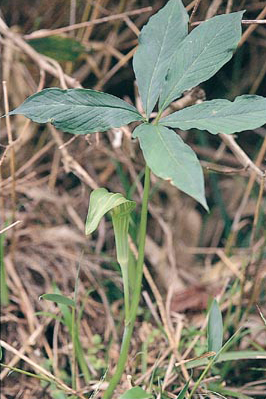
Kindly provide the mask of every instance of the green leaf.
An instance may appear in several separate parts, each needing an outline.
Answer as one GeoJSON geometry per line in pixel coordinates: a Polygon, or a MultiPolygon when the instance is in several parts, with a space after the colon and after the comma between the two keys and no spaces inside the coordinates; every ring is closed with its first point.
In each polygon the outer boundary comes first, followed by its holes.
{"type": "MultiPolygon", "coordinates": [[[[266,351],[232,351],[225,353],[221,353],[215,363],[219,363],[228,361],[230,362],[235,361],[252,359],[257,361],[262,360],[265,362],[266,358],[266,351]]],[[[190,369],[191,368],[199,367],[207,365],[209,362],[209,360],[205,358],[206,359],[202,359],[192,360],[187,363],[186,362],[186,367],[190,369]]]]}
{"type": "Polygon", "coordinates": [[[158,99],[162,83],[164,82],[166,73],[170,64],[171,58],[180,42],[184,39],[188,32],[188,15],[181,1],[182,0],[170,0],[158,13],[151,17],[140,33],[139,40],[139,46],[133,58],[133,66],[135,73],[142,102],[148,118],[158,99]]]}
{"type": "Polygon", "coordinates": [[[240,392],[230,390],[232,389],[224,388],[221,383],[219,385],[216,383],[210,383],[208,386],[208,390],[220,395],[216,396],[218,398],[229,398],[248,399],[254,399],[254,397],[249,396],[242,393],[240,392]]]}
{"type": "Polygon", "coordinates": [[[4,368],[8,368],[10,371],[9,376],[12,372],[11,371],[16,371],[14,372],[20,373],[26,376],[38,379],[39,380],[47,381],[47,382],[51,383],[52,380],[44,375],[38,375],[21,369],[7,365],[7,364],[0,363],[0,366],[4,368]]]}
{"type": "Polygon", "coordinates": [[[54,59],[58,61],[74,61],[78,58],[80,54],[84,53],[86,51],[84,46],[75,39],[68,37],[63,37],[54,35],[54,36],[40,38],[36,39],[32,39],[27,42],[36,50],[36,51],[54,59]]]}
{"type": "Polygon", "coordinates": [[[0,360],[2,360],[3,353],[2,348],[0,345],[0,360]]]}
{"type": "Polygon", "coordinates": [[[135,129],[134,136],[139,138],[141,148],[145,159],[148,165],[154,174],[164,179],[168,180],[175,186],[201,203],[206,210],[208,209],[204,192],[204,180],[201,166],[194,151],[187,145],[183,141],[174,131],[160,125],[142,124],[135,129]]]}
{"type": "Polygon", "coordinates": [[[191,106],[180,111],[175,112],[168,116],[160,120],[160,124],[174,128],[179,128],[185,130],[195,128],[202,130],[208,130],[210,133],[215,134],[221,133],[230,134],[256,128],[266,123],[266,98],[254,95],[244,95],[236,98],[234,102],[222,99],[214,100],[191,106]]]}
{"type": "Polygon", "coordinates": [[[172,59],[170,67],[167,75],[166,82],[162,89],[162,93],[160,97],[159,104],[160,111],[165,109],[172,101],[181,96],[184,91],[190,89],[212,77],[224,64],[230,60],[237,45],[241,37],[241,19],[244,11],[234,13],[216,16],[202,23],[191,32],[182,42],[172,59]]]}
{"type": "Polygon", "coordinates": [[[63,295],[59,294],[44,294],[40,296],[40,299],[43,299],[55,302],[58,304],[61,304],[69,306],[74,307],[76,306],[75,302],[71,299],[63,295]]]}
{"type": "Polygon", "coordinates": [[[183,388],[180,392],[177,398],[178,399],[182,399],[184,398],[187,391],[188,391],[189,383],[190,381],[188,380],[183,388]]]}
{"type": "MultiPolygon", "coordinates": [[[[90,373],[84,356],[84,352],[79,338],[79,323],[75,321],[75,338],[74,340],[76,356],[82,373],[87,384],[90,380],[90,373]]],[[[63,315],[62,323],[63,323],[67,326],[70,337],[72,336],[72,309],[69,308],[68,304],[63,303],[58,301],[58,305],[63,315]]],[[[54,290],[56,293],[51,295],[59,296],[61,297],[64,296],[60,294],[60,291],[56,285],[54,285],[54,290]]]]}
{"type": "Polygon", "coordinates": [[[153,398],[153,395],[150,394],[143,390],[141,387],[137,386],[128,390],[119,397],[119,399],[149,399],[153,398]]]}
{"type": "Polygon", "coordinates": [[[95,231],[102,217],[108,212],[123,204],[123,214],[129,213],[135,208],[136,204],[134,201],[130,201],[124,198],[122,194],[118,193],[113,193],[109,192],[104,188],[98,188],[100,189],[93,190],[90,196],[90,200],[88,213],[86,221],[85,232],[86,235],[90,234],[95,231]]]}
{"type": "Polygon", "coordinates": [[[110,128],[119,127],[126,124],[143,119],[135,107],[120,99],[112,95],[88,89],[72,89],[64,90],[57,88],[49,88],[41,91],[27,98],[22,105],[9,113],[10,115],[21,114],[39,123],[43,123],[50,122],[57,128],[69,133],[78,134],[84,134],[96,132],[105,131],[110,128]]]}
{"type": "Polygon", "coordinates": [[[53,318],[51,319],[57,320],[61,322],[62,322],[62,318],[61,317],[50,312],[40,311],[38,312],[34,312],[34,316],[44,316],[48,318],[53,318]]]}
{"type": "Polygon", "coordinates": [[[214,298],[209,314],[208,323],[208,351],[215,351],[217,354],[222,347],[223,335],[223,326],[222,315],[217,302],[214,298]]]}

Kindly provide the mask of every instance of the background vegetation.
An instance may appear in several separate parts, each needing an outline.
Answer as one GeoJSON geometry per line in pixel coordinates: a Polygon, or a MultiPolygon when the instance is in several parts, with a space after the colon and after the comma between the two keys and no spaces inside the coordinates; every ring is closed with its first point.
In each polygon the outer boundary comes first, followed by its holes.
{"type": "MultiPolygon", "coordinates": [[[[78,397],[100,397],[107,384],[104,380],[106,368],[111,375],[116,365],[123,327],[122,282],[114,251],[114,238],[109,219],[101,222],[99,230],[88,239],[83,233],[90,191],[98,187],[106,187],[140,203],[142,194],[143,160],[136,142],[130,140],[133,126],[93,135],[74,137],[55,130],[52,126],[35,124],[20,116],[11,118],[11,127],[1,119],[0,231],[1,269],[1,335],[4,364],[39,374],[38,366],[50,373],[61,383],[70,385],[72,346],[68,325],[68,308],[38,299],[45,292],[60,292],[72,298],[80,266],[78,293],[80,315],[80,340],[88,367],[88,375],[77,377],[78,397]],[[14,222],[18,224],[3,232],[5,228],[14,222]]],[[[207,198],[210,209],[209,215],[195,201],[168,184],[153,176],[149,213],[145,276],[142,299],[126,372],[117,392],[117,397],[133,384],[154,387],[158,397],[175,398],[190,374],[183,361],[206,353],[206,313],[210,299],[217,295],[224,318],[224,338],[228,339],[241,326],[240,331],[229,349],[235,353],[234,360],[218,364],[204,380],[199,396],[217,398],[213,391],[230,398],[265,398],[266,316],[265,289],[266,265],[265,237],[265,181],[262,176],[265,169],[266,129],[262,128],[241,133],[233,140],[192,131],[180,133],[198,154],[204,168],[207,198]],[[243,353],[248,350],[253,352],[249,359],[243,353]],[[160,397],[160,387],[166,392],[160,397]]],[[[57,86],[63,88],[83,87],[103,90],[135,104],[141,109],[140,101],[134,85],[131,61],[136,47],[139,30],[152,14],[167,2],[147,0],[131,1],[34,1],[2,0],[0,21],[2,77],[7,86],[9,109],[16,108],[28,96],[43,88],[57,86]]],[[[246,93],[266,96],[266,38],[265,24],[243,24],[243,36],[238,49],[232,60],[208,82],[196,88],[175,103],[175,109],[206,99],[234,97],[246,93]]],[[[64,398],[71,392],[49,383],[3,368],[1,372],[3,398],[64,398]]],[[[191,29],[200,21],[218,14],[246,9],[244,20],[266,19],[266,1],[236,0],[187,1],[183,2],[192,13],[191,29]]],[[[140,216],[138,207],[133,215],[132,236],[138,235],[135,228],[140,216]]],[[[201,366],[193,369],[193,381],[199,376],[201,366]]],[[[1,115],[8,109],[3,100],[1,115]]]]}

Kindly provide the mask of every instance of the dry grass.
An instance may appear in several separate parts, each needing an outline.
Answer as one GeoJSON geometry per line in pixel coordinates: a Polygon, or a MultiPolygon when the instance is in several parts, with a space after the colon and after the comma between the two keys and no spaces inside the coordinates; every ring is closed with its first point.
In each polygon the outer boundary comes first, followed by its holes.
{"type": "MultiPolygon", "coordinates": [[[[108,365],[112,375],[117,361],[122,331],[122,308],[121,277],[115,262],[113,235],[110,222],[101,222],[98,233],[87,239],[83,233],[90,190],[100,186],[132,196],[139,205],[141,201],[143,162],[137,143],[131,140],[132,126],[114,130],[105,133],[75,138],[57,131],[51,126],[39,126],[17,115],[10,122],[1,120],[0,231],[9,225],[0,243],[6,271],[9,303],[2,306],[1,324],[5,364],[37,373],[41,367],[67,386],[64,391],[71,393],[69,377],[71,356],[71,341],[65,327],[50,316],[36,315],[38,310],[58,314],[60,310],[52,303],[37,300],[41,294],[53,291],[55,285],[67,296],[73,296],[78,264],[81,268],[78,296],[80,305],[84,307],[80,330],[80,337],[91,372],[91,381],[86,385],[81,375],[78,379],[78,398],[86,397],[96,389],[108,365]]],[[[242,324],[246,329],[247,335],[235,344],[235,350],[254,349],[265,350],[265,332],[260,314],[254,305],[258,304],[262,315],[266,315],[265,290],[266,271],[264,215],[266,128],[241,134],[237,141],[232,137],[205,137],[186,132],[181,133],[199,155],[206,173],[206,191],[212,213],[206,215],[194,201],[153,176],[153,193],[150,205],[143,298],[126,372],[117,392],[123,392],[131,383],[126,374],[130,375],[134,384],[148,385],[152,378],[157,385],[157,375],[170,398],[174,398],[188,375],[183,360],[205,353],[205,312],[209,297],[218,296],[224,313],[227,337],[242,324]]],[[[2,1],[0,28],[2,55],[2,80],[6,82],[8,98],[1,111],[18,106],[26,97],[45,87],[86,87],[113,93],[140,106],[140,101],[132,82],[131,60],[137,44],[137,34],[152,12],[162,5],[164,1],[61,1],[25,1],[19,7],[16,0],[2,1]],[[87,50],[75,61],[58,62],[38,53],[27,43],[30,38],[58,33],[60,27],[66,27],[60,33],[77,39],[87,50]]],[[[257,93],[265,96],[265,24],[245,25],[241,46],[234,58],[211,82],[189,93],[174,105],[177,109],[206,96],[210,98],[221,96],[229,98],[245,93],[257,93]]],[[[204,1],[184,1],[189,10],[193,10],[192,24],[219,13],[246,9],[245,20],[264,19],[266,14],[265,1],[208,0],[204,1]]],[[[2,368],[2,399],[21,398],[55,398],[58,392],[35,379],[2,368]]],[[[262,367],[260,362],[248,364],[245,375],[242,362],[235,364],[231,376],[223,369],[225,385],[251,396],[262,398],[265,386],[262,372],[251,372],[250,367],[262,367]]],[[[97,398],[107,383],[101,382],[97,398]]],[[[138,208],[135,218],[138,222],[138,208]]]]}

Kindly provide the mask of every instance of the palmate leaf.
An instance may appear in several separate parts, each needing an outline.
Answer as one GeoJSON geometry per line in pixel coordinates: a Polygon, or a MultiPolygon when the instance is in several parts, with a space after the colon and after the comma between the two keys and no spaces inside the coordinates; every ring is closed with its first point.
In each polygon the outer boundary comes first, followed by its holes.
{"type": "Polygon", "coordinates": [[[119,127],[134,121],[144,120],[135,107],[124,101],[112,95],[88,89],[72,89],[64,90],[57,88],[49,88],[41,91],[27,98],[22,105],[9,113],[9,115],[21,114],[31,119],[35,122],[42,123],[50,122],[57,128],[65,132],[76,134],[84,134],[105,131],[110,128],[119,127]]]}
{"type": "Polygon", "coordinates": [[[214,75],[224,64],[230,60],[237,45],[241,37],[241,19],[244,11],[216,16],[202,23],[197,27],[184,39],[172,58],[167,77],[160,96],[159,105],[160,110],[165,109],[172,101],[181,96],[183,92],[205,81],[214,75]]]}
{"type": "Polygon", "coordinates": [[[142,124],[135,129],[134,133],[134,137],[138,137],[143,154],[147,164],[155,175],[170,181],[175,186],[195,199],[202,204],[205,209],[208,209],[204,192],[204,180],[201,166],[194,151],[187,145],[183,141],[174,131],[160,125],[142,124]]]}
{"type": "Polygon", "coordinates": [[[185,130],[195,128],[202,130],[208,130],[210,133],[215,134],[221,133],[230,134],[256,128],[266,123],[266,98],[254,95],[244,95],[236,98],[234,102],[222,99],[220,99],[209,101],[189,107],[165,117],[160,120],[160,124],[174,128],[179,128],[185,130]]]}
{"type": "Polygon", "coordinates": [[[148,118],[158,99],[161,86],[165,79],[165,76],[168,69],[171,58],[180,42],[185,38],[188,32],[188,15],[183,5],[181,0],[170,0],[158,13],[151,17],[140,33],[139,40],[139,46],[133,58],[133,65],[144,109],[148,118]]]}

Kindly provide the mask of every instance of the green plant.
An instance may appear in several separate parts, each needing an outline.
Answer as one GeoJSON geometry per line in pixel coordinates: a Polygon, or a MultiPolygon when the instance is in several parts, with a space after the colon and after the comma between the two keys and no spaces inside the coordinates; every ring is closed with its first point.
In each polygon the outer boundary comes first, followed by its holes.
{"type": "MultiPolygon", "coordinates": [[[[76,89],[62,90],[58,88],[45,89],[29,98],[9,115],[22,114],[36,122],[42,123],[49,122],[59,129],[74,134],[85,134],[103,131],[133,122],[140,122],[139,126],[134,130],[133,137],[138,138],[146,163],[139,237],[138,257],[135,272],[134,290],[130,289],[128,265],[129,250],[127,238],[131,212],[135,206],[135,202],[126,200],[121,194],[108,193],[105,189],[95,190],[91,195],[90,204],[86,226],[86,234],[92,233],[105,213],[110,211],[114,227],[118,261],[121,267],[124,286],[125,308],[125,328],[119,361],[115,372],[104,395],[104,399],[110,398],[123,373],[127,357],[140,296],[146,231],[148,202],[151,171],[156,175],[171,182],[175,186],[195,199],[208,211],[208,206],[205,198],[203,172],[195,153],[172,128],[206,130],[213,134],[222,133],[229,134],[258,127],[266,122],[266,99],[255,95],[238,96],[234,102],[226,100],[214,100],[191,106],[164,117],[164,112],[173,101],[181,96],[183,92],[205,81],[214,75],[233,55],[241,36],[241,20],[243,12],[217,16],[201,24],[188,34],[188,15],[181,0],[169,0],[165,7],[152,17],[141,32],[138,49],[134,56],[133,65],[145,114],[145,117],[133,106],[114,96],[104,93],[86,89],[76,89]],[[150,116],[158,102],[158,110],[155,119],[150,122],[150,116]]],[[[215,340],[215,346],[219,347],[220,343],[215,340]]]]}
{"type": "Polygon", "coordinates": [[[1,235],[0,233],[0,300],[1,306],[5,306],[9,304],[8,287],[6,281],[6,273],[4,261],[4,246],[5,236],[3,232],[1,235]]]}
{"type": "MultiPolygon", "coordinates": [[[[79,337],[79,324],[76,315],[77,302],[76,293],[75,289],[75,298],[74,300],[58,293],[52,294],[44,294],[39,298],[55,302],[59,307],[63,316],[60,320],[65,324],[69,332],[71,338],[72,344],[72,388],[75,389],[76,385],[76,359],[82,372],[85,380],[88,383],[90,380],[90,373],[87,366],[82,347],[79,337]],[[69,307],[71,310],[70,312],[69,307]]],[[[56,287],[56,292],[60,292],[59,291],[56,287]]],[[[57,315],[54,317],[58,319],[57,315]]],[[[39,314],[43,314],[40,311],[39,314]]]]}

